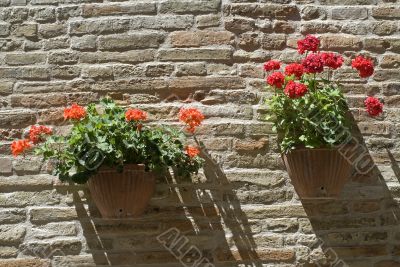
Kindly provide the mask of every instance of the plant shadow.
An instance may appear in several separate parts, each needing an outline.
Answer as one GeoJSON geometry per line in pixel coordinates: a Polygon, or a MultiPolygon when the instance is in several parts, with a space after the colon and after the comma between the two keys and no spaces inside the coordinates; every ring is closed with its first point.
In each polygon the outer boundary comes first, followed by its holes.
{"type": "MultiPolygon", "coordinates": [[[[311,223],[313,230],[318,238],[322,251],[326,255],[322,262],[305,264],[305,266],[360,266],[389,267],[400,266],[400,208],[386,182],[379,167],[375,162],[367,146],[359,128],[352,117],[354,127],[352,135],[361,149],[356,153],[354,158],[360,162],[355,162],[355,166],[363,166],[354,168],[353,173],[342,192],[339,198],[327,200],[320,199],[309,199],[301,201],[311,223]]],[[[382,163],[389,164],[385,162],[389,157],[392,170],[400,181],[400,169],[395,158],[388,148],[383,148],[388,154],[379,158],[385,159],[382,163]]],[[[378,151],[382,150],[381,146],[378,151]]]]}
{"type": "Polygon", "coordinates": [[[206,149],[201,149],[202,156],[205,160],[204,175],[200,175],[187,182],[176,182],[178,178],[168,174],[158,181],[156,195],[152,200],[148,209],[143,216],[131,219],[103,219],[90,197],[90,193],[86,188],[79,193],[73,193],[74,202],[84,237],[87,243],[82,250],[92,256],[94,266],[124,265],[129,266],[184,266],[188,267],[235,266],[250,266],[263,267],[256,251],[256,245],[246,215],[241,209],[240,202],[232,188],[226,176],[219,165],[213,161],[206,149]]]}

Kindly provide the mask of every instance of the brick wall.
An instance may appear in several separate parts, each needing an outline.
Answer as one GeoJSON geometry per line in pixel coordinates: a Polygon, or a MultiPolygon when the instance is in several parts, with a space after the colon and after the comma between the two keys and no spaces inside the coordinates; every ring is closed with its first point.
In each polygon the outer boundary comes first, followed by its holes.
{"type": "Polygon", "coordinates": [[[103,1],[99,0],[0,0],[0,176],[0,266],[91,266],[95,265],[158,266],[181,266],[178,260],[155,239],[161,233],[175,226],[201,253],[204,263],[208,261],[218,266],[332,266],[341,260],[350,266],[400,267],[400,209],[396,201],[400,194],[400,137],[400,70],[400,3],[395,0],[224,0],[103,1]],[[84,105],[108,94],[126,105],[133,104],[149,111],[153,120],[173,120],[184,99],[194,99],[193,105],[198,107],[208,116],[205,124],[199,131],[199,138],[207,145],[209,156],[204,173],[183,184],[159,182],[157,192],[146,215],[136,220],[102,220],[84,186],[61,184],[47,173],[47,167],[37,158],[15,159],[10,156],[9,145],[11,140],[21,137],[24,127],[36,123],[58,126],[63,131],[62,107],[75,102],[84,105]],[[349,104],[352,108],[360,138],[367,146],[377,166],[370,173],[362,175],[355,173],[344,189],[342,197],[335,201],[309,201],[301,203],[296,196],[281,161],[271,125],[261,119],[266,110],[261,104],[264,96],[262,62],[274,58],[287,62],[297,59],[296,40],[308,32],[320,36],[323,49],[344,53],[346,60],[360,52],[376,60],[376,73],[367,82],[359,80],[353,70],[343,69],[335,73],[333,77],[344,79],[349,104]],[[362,107],[365,94],[374,94],[385,101],[385,116],[375,119],[367,117],[362,107]]]}

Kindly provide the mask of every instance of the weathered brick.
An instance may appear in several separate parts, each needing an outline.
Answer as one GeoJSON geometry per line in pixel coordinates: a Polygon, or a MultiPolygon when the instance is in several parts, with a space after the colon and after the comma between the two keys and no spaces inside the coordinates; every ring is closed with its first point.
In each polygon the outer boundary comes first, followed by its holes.
{"type": "Polygon", "coordinates": [[[398,68],[400,65],[400,55],[396,54],[386,54],[388,55],[384,55],[381,61],[380,66],[383,68],[398,68]]]}
{"type": "Polygon", "coordinates": [[[70,23],[70,34],[73,35],[96,34],[101,34],[114,33],[123,32],[128,30],[130,25],[130,19],[105,19],[103,20],[88,20],[74,21],[70,23]]]}
{"type": "Polygon", "coordinates": [[[45,63],[47,59],[47,55],[44,53],[22,53],[24,54],[19,53],[11,54],[10,53],[5,55],[5,62],[9,65],[27,65],[45,63]]]}
{"type": "Polygon", "coordinates": [[[260,41],[262,47],[265,49],[279,50],[284,48],[286,45],[286,39],[285,35],[281,34],[264,34],[264,35],[260,41]]]}
{"type": "Polygon", "coordinates": [[[32,241],[24,243],[20,246],[20,250],[24,255],[35,256],[38,254],[41,255],[78,255],[82,248],[82,244],[80,240],[75,238],[76,239],[63,239],[51,241],[52,242],[46,241],[32,241]]]}
{"type": "Polygon", "coordinates": [[[39,8],[34,8],[29,10],[29,15],[35,19],[36,21],[41,23],[48,22],[55,22],[56,18],[55,9],[52,7],[43,7],[39,8]]]}
{"type": "Polygon", "coordinates": [[[215,27],[220,25],[221,21],[221,19],[219,15],[207,14],[209,15],[201,15],[196,17],[196,24],[198,28],[202,28],[215,27]]]}
{"type": "Polygon", "coordinates": [[[260,39],[257,33],[244,33],[240,35],[240,38],[238,44],[240,48],[246,51],[253,51],[259,48],[260,46],[260,39]]]}
{"type": "Polygon", "coordinates": [[[342,8],[333,8],[332,11],[332,19],[339,20],[363,20],[368,18],[368,12],[367,8],[357,7],[346,7],[342,8]]]}
{"type": "Polygon", "coordinates": [[[15,111],[8,111],[2,110],[4,111],[0,111],[0,127],[3,128],[20,128],[28,126],[34,124],[36,120],[35,119],[35,115],[33,112],[17,110],[15,111]]]}
{"type": "Polygon", "coordinates": [[[0,174],[5,175],[11,174],[12,172],[12,162],[10,158],[0,157],[0,174]]]}
{"type": "Polygon", "coordinates": [[[222,45],[226,44],[227,45],[231,44],[234,39],[234,35],[232,33],[224,31],[199,31],[191,32],[181,31],[177,31],[170,34],[171,44],[176,47],[194,47],[212,45],[222,45]]]}
{"type": "Polygon", "coordinates": [[[205,64],[203,63],[186,63],[184,64],[179,64],[177,67],[176,76],[204,76],[207,74],[207,70],[205,64]]]}
{"type": "Polygon", "coordinates": [[[348,35],[323,35],[325,36],[321,36],[321,46],[323,49],[334,50],[346,50],[357,51],[361,49],[362,43],[360,38],[348,35]]]}
{"type": "Polygon", "coordinates": [[[164,35],[153,33],[135,33],[137,34],[123,35],[118,35],[100,36],[98,39],[98,46],[100,50],[111,51],[120,50],[127,50],[149,48],[157,48],[161,43],[164,39],[164,35]]]}
{"type": "Polygon", "coordinates": [[[67,102],[67,100],[66,95],[46,95],[42,94],[42,95],[38,94],[32,95],[18,95],[16,94],[11,96],[11,104],[13,107],[17,107],[40,108],[48,108],[56,106],[66,106],[67,102]]]}
{"type": "MultiPolygon", "coordinates": [[[[17,247],[13,246],[0,246],[0,257],[4,259],[5,258],[16,258],[18,254],[19,251],[17,247]]],[[[1,267],[1,262],[0,265],[1,267]]]]}
{"type": "Polygon", "coordinates": [[[105,16],[114,15],[146,15],[146,14],[150,15],[156,13],[156,4],[151,2],[147,3],[148,2],[140,2],[138,3],[116,4],[88,4],[83,6],[82,11],[82,16],[87,17],[105,16]]]}
{"type": "Polygon", "coordinates": [[[300,32],[304,34],[326,33],[336,33],[340,32],[342,26],[338,24],[333,22],[312,22],[302,23],[301,25],[300,32]]]}
{"type": "Polygon", "coordinates": [[[14,83],[10,81],[2,81],[0,84],[0,95],[6,95],[11,94],[13,89],[14,83]]]}
{"type": "Polygon", "coordinates": [[[34,208],[30,209],[30,216],[31,222],[35,223],[44,223],[62,221],[68,221],[72,220],[77,219],[77,214],[75,208],[67,208],[55,207],[53,208],[48,207],[44,208],[34,208]]]}
{"type": "Polygon", "coordinates": [[[160,3],[159,12],[164,13],[179,13],[177,14],[186,13],[197,13],[199,12],[204,13],[217,12],[220,6],[221,0],[200,0],[195,2],[186,0],[168,0],[160,3]]]}
{"type": "Polygon", "coordinates": [[[82,72],[82,76],[83,78],[102,79],[112,79],[113,77],[113,70],[112,66],[89,66],[91,67],[84,68],[82,72]]]}
{"type": "Polygon", "coordinates": [[[12,23],[20,23],[26,20],[28,16],[29,12],[29,9],[25,7],[19,7],[15,8],[4,8],[0,14],[0,18],[4,21],[12,23]]]}
{"type": "Polygon", "coordinates": [[[253,30],[255,27],[255,22],[253,19],[237,18],[227,18],[225,21],[225,29],[232,32],[239,33],[240,33],[253,30]]]}
{"type": "Polygon", "coordinates": [[[388,35],[390,35],[397,31],[398,28],[397,23],[396,23],[389,21],[379,21],[381,22],[377,22],[372,25],[372,33],[383,36],[388,35]]]}
{"type": "Polygon", "coordinates": [[[26,211],[22,209],[1,209],[0,212],[0,223],[3,224],[7,224],[18,223],[22,222],[26,220],[26,211]]]}
{"type": "Polygon", "coordinates": [[[127,63],[136,63],[150,61],[154,60],[155,54],[155,50],[137,50],[135,51],[128,51],[123,53],[115,52],[99,52],[95,53],[90,52],[82,53],[80,55],[80,63],[108,63],[112,62],[127,63]]]}
{"type": "Polygon", "coordinates": [[[10,25],[7,23],[0,23],[0,37],[5,37],[9,35],[10,33],[10,25]]]}
{"type": "Polygon", "coordinates": [[[48,80],[49,78],[49,72],[47,68],[39,67],[24,67],[16,68],[18,67],[13,68],[9,67],[10,68],[1,67],[0,70],[0,78],[16,78],[28,80],[48,80]]]}
{"type": "Polygon", "coordinates": [[[383,19],[399,19],[400,17],[400,8],[395,6],[391,6],[387,7],[373,7],[372,10],[372,15],[374,18],[383,19]]]}
{"type": "Polygon", "coordinates": [[[163,49],[159,50],[159,54],[158,56],[161,61],[197,61],[201,60],[210,61],[229,61],[232,57],[232,50],[224,48],[194,48],[192,49],[163,49]]]}
{"type": "Polygon", "coordinates": [[[19,37],[27,37],[29,38],[38,36],[37,35],[38,24],[22,24],[15,28],[15,29],[12,33],[12,35],[19,37]]]}
{"type": "Polygon", "coordinates": [[[234,15],[245,16],[259,18],[279,19],[286,20],[300,20],[300,14],[298,8],[295,6],[286,5],[268,4],[232,4],[231,9],[231,14],[234,15]]]}
{"type": "Polygon", "coordinates": [[[183,77],[181,78],[174,79],[170,81],[169,86],[170,88],[187,89],[214,89],[218,88],[231,89],[245,88],[245,83],[242,78],[234,77],[183,77]]]}
{"type": "Polygon", "coordinates": [[[145,74],[149,77],[170,76],[173,72],[174,71],[174,67],[173,65],[161,63],[162,64],[150,64],[146,66],[145,74]]]}
{"type": "Polygon", "coordinates": [[[20,244],[23,240],[26,232],[26,228],[25,227],[20,225],[16,226],[14,225],[1,225],[0,228],[0,244],[3,245],[20,244]]]}
{"type": "Polygon", "coordinates": [[[57,79],[71,79],[79,77],[81,73],[81,68],[77,66],[56,66],[52,68],[51,69],[51,77],[57,79]]]}
{"type": "Polygon", "coordinates": [[[5,259],[0,262],[0,267],[22,267],[20,266],[29,267],[50,267],[50,261],[47,259],[5,259]]]}
{"type": "Polygon", "coordinates": [[[191,27],[194,23],[194,19],[193,15],[161,15],[159,16],[154,16],[134,17],[131,19],[130,28],[139,30],[142,29],[153,29],[157,30],[161,29],[166,30],[172,30],[187,29],[191,27]]]}
{"type": "Polygon", "coordinates": [[[71,40],[71,48],[75,50],[84,51],[91,51],[96,49],[96,44],[97,36],[93,35],[84,35],[86,36],[78,37],[73,37],[71,40]]]}
{"type": "Polygon", "coordinates": [[[315,6],[309,5],[311,6],[305,6],[305,7],[301,9],[301,18],[305,20],[324,19],[326,18],[326,12],[323,8],[315,6]]]}
{"type": "Polygon", "coordinates": [[[79,55],[77,53],[68,51],[62,51],[58,52],[51,52],[49,55],[48,59],[48,63],[53,64],[61,65],[74,64],[78,62],[79,55]]]}
{"type": "Polygon", "coordinates": [[[41,24],[39,27],[38,33],[39,37],[44,38],[53,38],[58,36],[63,35],[67,33],[67,25],[63,24],[41,24]]]}
{"type": "Polygon", "coordinates": [[[45,239],[54,237],[65,236],[76,236],[77,234],[77,230],[74,222],[63,222],[61,223],[51,223],[34,227],[31,230],[31,234],[35,237],[33,238],[41,239],[45,239]]]}

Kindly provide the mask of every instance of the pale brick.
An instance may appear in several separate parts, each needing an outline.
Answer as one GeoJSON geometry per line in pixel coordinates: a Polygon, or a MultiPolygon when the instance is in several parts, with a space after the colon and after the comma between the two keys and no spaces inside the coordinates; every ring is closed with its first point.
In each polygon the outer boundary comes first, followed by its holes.
{"type": "Polygon", "coordinates": [[[342,8],[333,8],[332,11],[332,19],[339,20],[363,20],[368,18],[368,12],[367,8],[355,7],[346,7],[342,8]]]}
{"type": "Polygon", "coordinates": [[[10,81],[5,81],[3,80],[0,84],[0,95],[6,95],[11,94],[13,89],[14,83],[10,81]]]}
{"type": "Polygon", "coordinates": [[[108,63],[112,62],[127,63],[136,63],[150,61],[154,60],[155,54],[154,50],[136,50],[134,51],[129,51],[122,53],[117,52],[113,52],[83,53],[80,54],[80,63],[108,63]]]}
{"type": "Polygon", "coordinates": [[[1,225],[0,228],[0,244],[3,245],[20,244],[23,240],[26,232],[26,228],[24,226],[18,225],[1,225]]]}
{"type": "Polygon", "coordinates": [[[149,2],[150,3],[142,2],[137,3],[117,4],[101,4],[103,5],[96,4],[88,4],[83,6],[82,11],[82,15],[85,17],[107,16],[112,15],[144,15],[148,14],[148,15],[156,13],[156,7],[155,3],[149,2]]]}
{"type": "Polygon", "coordinates": [[[195,2],[186,0],[168,0],[160,3],[159,12],[164,13],[197,13],[199,12],[204,13],[217,12],[220,6],[221,0],[200,0],[195,2]]]}
{"type": "Polygon", "coordinates": [[[10,158],[1,157],[0,160],[0,174],[4,175],[11,174],[12,172],[12,162],[10,158]]]}
{"type": "Polygon", "coordinates": [[[106,19],[104,20],[90,20],[74,21],[70,23],[70,34],[73,35],[96,34],[101,34],[114,33],[123,32],[128,30],[130,25],[130,19],[106,19]]]}
{"type": "Polygon", "coordinates": [[[97,36],[93,35],[84,35],[86,36],[78,37],[73,37],[71,40],[71,48],[75,50],[84,51],[91,51],[96,49],[96,44],[97,36]]]}
{"type": "Polygon", "coordinates": [[[194,19],[193,15],[161,15],[157,16],[134,17],[131,19],[130,28],[139,30],[144,28],[145,29],[151,29],[160,30],[160,29],[167,30],[189,29],[194,23],[194,19]]]}
{"type": "Polygon", "coordinates": [[[201,15],[196,17],[196,23],[198,28],[205,28],[212,27],[216,27],[220,25],[221,19],[219,15],[207,14],[209,15],[201,15]]]}
{"type": "Polygon", "coordinates": [[[194,48],[192,49],[161,49],[158,56],[161,61],[197,61],[201,60],[210,61],[229,61],[232,57],[232,50],[223,48],[194,48]]]}
{"type": "Polygon", "coordinates": [[[20,266],[29,267],[50,267],[50,261],[47,259],[5,259],[0,261],[0,267],[22,267],[20,266]]]}
{"type": "Polygon", "coordinates": [[[321,37],[321,46],[323,49],[332,50],[346,50],[357,51],[361,49],[362,43],[360,38],[359,37],[355,37],[348,35],[326,35],[321,37]]]}
{"type": "Polygon", "coordinates": [[[372,15],[374,18],[383,19],[399,19],[400,17],[400,8],[395,6],[391,6],[387,7],[373,7],[372,10],[372,15]]]}
{"type": "Polygon", "coordinates": [[[37,35],[38,25],[36,24],[24,24],[20,25],[14,30],[12,34],[15,36],[20,37],[29,37],[27,38],[36,37],[37,35]]]}
{"type": "Polygon", "coordinates": [[[234,39],[234,35],[232,33],[224,31],[208,31],[182,32],[178,31],[174,32],[170,35],[171,44],[176,47],[194,47],[212,45],[227,45],[231,44],[234,39]]]}
{"type": "Polygon", "coordinates": [[[75,208],[63,208],[55,207],[53,208],[48,207],[44,208],[32,208],[30,211],[30,218],[33,223],[44,223],[48,222],[67,221],[77,219],[77,214],[75,208]]]}
{"type": "Polygon", "coordinates": [[[67,33],[67,25],[63,24],[42,24],[39,26],[38,35],[42,38],[53,38],[58,36],[63,35],[67,33]]]}
{"type": "Polygon", "coordinates": [[[18,53],[14,54],[6,54],[5,57],[5,62],[9,65],[29,65],[36,64],[45,63],[47,59],[47,55],[44,53],[26,53],[20,54],[22,53],[18,53]]]}
{"type": "Polygon", "coordinates": [[[153,33],[136,33],[138,34],[122,35],[116,35],[102,36],[98,38],[98,46],[100,50],[110,51],[121,50],[127,50],[149,48],[157,48],[161,43],[164,39],[164,35],[153,33]]]}

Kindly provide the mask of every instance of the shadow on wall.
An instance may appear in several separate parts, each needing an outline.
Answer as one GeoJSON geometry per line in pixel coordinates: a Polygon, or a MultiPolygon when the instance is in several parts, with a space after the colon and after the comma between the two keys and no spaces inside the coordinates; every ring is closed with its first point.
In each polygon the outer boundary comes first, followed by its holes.
{"type": "Polygon", "coordinates": [[[206,160],[204,171],[206,180],[199,183],[176,183],[174,177],[168,176],[156,186],[162,195],[157,196],[152,200],[152,204],[147,213],[140,218],[130,219],[102,219],[96,207],[90,200],[90,194],[86,191],[82,197],[75,193],[74,198],[75,205],[87,244],[87,253],[92,254],[95,265],[121,265],[134,266],[138,265],[165,266],[209,267],[214,266],[251,266],[262,267],[262,263],[258,256],[250,227],[245,214],[241,209],[240,203],[233,190],[229,190],[230,186],[227,178],[221,169],[203,149],[203,156],[206,160]],[[89,215],[84,207],[88,204],[89,215]]]}
{"type": "MultiPolygon", "coordinates": [[[[302,203],[316,235],[319,240],[327,260],[315,266],[344,266],[400,267],[400,207],[394,199],[379,169],[369,152],[359,129],[353,119],[353,135],[365,149],[363,153],[368,153],[362,158],[366,162],[370,162],[369,171],[363,174],[355,171],[343,191],[340,198],[335,200],[303,200],[302,203]]],[[[391,152],[386,149],[391,162],[392,167],[400,183],[400,168],[391,152]]]]}

